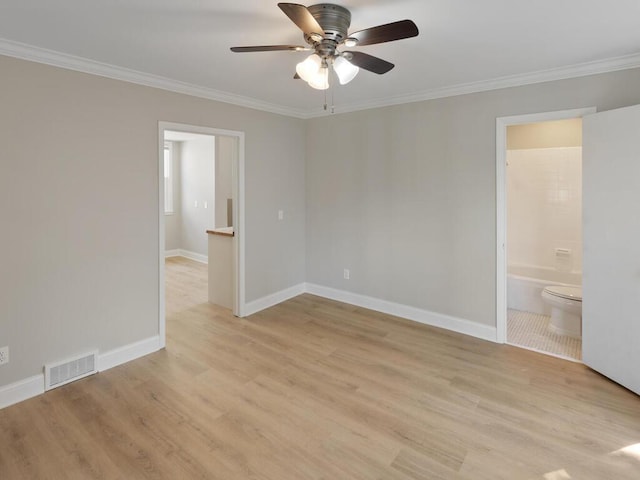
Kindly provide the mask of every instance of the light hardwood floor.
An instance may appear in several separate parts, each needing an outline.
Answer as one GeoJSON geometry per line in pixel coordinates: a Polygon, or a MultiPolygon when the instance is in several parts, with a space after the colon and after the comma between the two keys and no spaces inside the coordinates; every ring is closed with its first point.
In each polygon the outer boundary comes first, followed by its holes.
{"type": "Polygon", "coordinates": [[[167,261],[167,349],[0,411],[0,479],[253,479],[260,480],[317,479],[547,479],[640,479],[640,398],[581,365],[504,345],[498,345],[305,294],[245,319],[236,319],[227,310],[206,304],[206,267],[181,258],[167,261]]]}

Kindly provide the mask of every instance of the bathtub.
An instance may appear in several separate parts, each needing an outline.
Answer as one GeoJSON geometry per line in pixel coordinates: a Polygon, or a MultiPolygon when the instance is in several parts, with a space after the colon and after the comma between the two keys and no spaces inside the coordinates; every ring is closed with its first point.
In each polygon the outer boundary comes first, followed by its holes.
{"type": "Polygon", "coordinates": [[[542,291],[546,285],[563,285],[580,286],[582,282],[582,272],[565,272],[546,267],[538,267],[522,265],[509,265],[507,271],[507,302],[508,308],[540,314],[550,315],[550,308],[543,301],[541,297],[542,291]]]}

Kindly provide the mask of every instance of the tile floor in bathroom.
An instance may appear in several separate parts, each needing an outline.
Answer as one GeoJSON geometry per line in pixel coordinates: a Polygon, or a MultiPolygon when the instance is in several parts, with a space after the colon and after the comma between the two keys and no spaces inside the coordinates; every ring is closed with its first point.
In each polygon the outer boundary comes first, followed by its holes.
{"type": "Polygon", "coordinates": [[[550,354],[559,357],[575,361],[581,361],[581,340],[574,338],[553,333],[548,330],[549,316],[509,309],[507,317],[507,343],[528,349],[550,354]]]}

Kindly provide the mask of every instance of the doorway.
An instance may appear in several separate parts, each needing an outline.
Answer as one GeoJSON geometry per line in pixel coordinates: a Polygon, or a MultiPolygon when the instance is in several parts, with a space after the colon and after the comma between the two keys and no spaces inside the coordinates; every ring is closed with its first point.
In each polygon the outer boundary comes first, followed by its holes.
{"type": "MultiPolygon", "coordinates": [[[[218,187],[221,182],[215,171],[220,159],[216,153],[218,141],[216,136],[169,130],[164,131],[164,184],[165,226],[165,257],[181,257],[205,264],[208,264],[207,238],[202,232],[216,227],[216,221],[222,221],[216,213],[218,187]]],[[[225,190],[231,192],[231,180],[230,175],[224,181],[225,190]]],[[[227,221],[225,216],[224,221],[226,227],[227,221]]]]}
{"type": "Polygon", "coordinates": [[[244,133],[240,132],[168,122],[159,122],[158,142],[159,152],[159,233],[159,330],[162,347],[166,345],[166,325],[165,254],[168,245],[173,253],[187,252],[183,256],[201,262],[207,262],[208,232],[220,227],[233,228],[233,235],[230,240],[231,274],[229,280],[231,284],[232,310],[235,316],[242,317],[244,308],[244,153],[244,133]],[[177,192],[170,188],[172,176],[179,175],[175,160],[167,159],[167,151],[177,153],[184,150],[189,154],[198,153],[200,159],[190,162],[188,170],[182,169],[183,177],[181,184],[185,187],[178,198],[177,192]],[[189,230],[185,238],[189,247],[176,248],[174,229],[179,216],[171,216],[171,209],[177,207],[188,208],[183,222],[189,230]],[[233,148],[225,148],[224,162],[214,162],[218,149],[225,145],[233,148]],[[216,168],[219,179],[226,178],[225,185],[215,186],[216,168]],[[190,142],[188,149],[181,149],[179,144],[190,142]],[[185,180],[192,181],[187,186],[185,180]]]}
{"type": "Polygon", "coordinates": [[[575,110],[497,118],[496,140],[497,260],[497,341],[580,362],[581,352],[580,333],[564,331],[563,319],[553,305],[542,296],[543,291],[566,288],[579,295],[581,282],[581,233],[580,174],[581,148],[571,136],[571,130],[579,129],[581,142],[581,116],[595,112],[595,107],[575,110]],[[565,129],[564,138],[557,137],[561,129],[565,129]]]}

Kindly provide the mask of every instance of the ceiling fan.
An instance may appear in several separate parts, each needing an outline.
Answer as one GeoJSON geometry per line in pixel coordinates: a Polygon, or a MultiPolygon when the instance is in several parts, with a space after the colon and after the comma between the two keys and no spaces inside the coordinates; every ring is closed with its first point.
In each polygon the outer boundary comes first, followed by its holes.
{"type": "Polygon", "coordinates": [[[342,85],[347,84],[356,76],[360,68],[379,74],[384,74],[394,68],[394,64],[374,56],[358,51],[343,51],[342,47],[348,48],[383,43],[417,36],[419,32],[414,22],[410,20],[397,21],[348,34],[351,18],[350,10],[338,5],[324,3],[307,7],[299,4],[289,3],[278,3],[278,7],[304,32],[304,39],[308,46],[286,45],[231,47],[232,52],[301,51],[314,51],[311,55],[297,65],[295,78],[303,78],[311,87],[321,90],[329,89],[329,68],[333,69],[342,85]]]}

